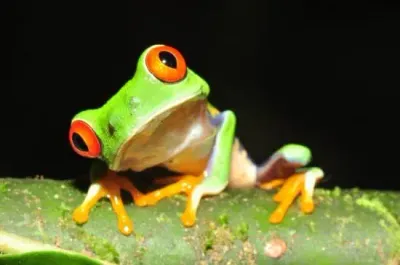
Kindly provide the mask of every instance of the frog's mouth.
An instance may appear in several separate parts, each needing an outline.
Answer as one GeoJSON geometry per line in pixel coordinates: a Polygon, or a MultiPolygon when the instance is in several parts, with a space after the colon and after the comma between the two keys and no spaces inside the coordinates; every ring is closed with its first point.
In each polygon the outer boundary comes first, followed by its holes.
{"type": "MultiPolygon", "coordinates": [[[[156,112],[150,113],[144,121],[131,132],[129,139],[122,144],[119,149],[113,162],[110,166],[110,170],[119,171],[130,169],[137,171],[141,171],[147,168],[154,166],[163,162],[170,157],[180,151],[171,144],[174,140],[170,136],[166,136],[168,132],[177,128],[181,128],[189,119],[194,119],[200,109],[204,104],[205,96],[200,88],[197,93],[191,95],[171,104],[168,104],[156,112]],[[176,119],[178,112],[180,119],[176,119]]],[[[177,135],[178,139],[181,135],[177,135]]]]}

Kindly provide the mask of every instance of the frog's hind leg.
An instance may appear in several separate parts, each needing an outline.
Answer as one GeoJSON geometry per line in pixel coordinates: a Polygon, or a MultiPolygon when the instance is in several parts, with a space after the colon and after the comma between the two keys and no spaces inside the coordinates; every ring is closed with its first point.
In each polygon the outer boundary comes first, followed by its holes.
{"type": "Polygon", "coordinates": [[[284,146],[273,155],[263,166],[259,167],[257,175],[258,181],[258,187],[268,190],[282,186],[279,192],[272,198],[279,204],[275,211],[272,213],[269,219],[271,223],[280,223],[283,219],[288,209],[298,195],[301,194],[300,200],[301,210],[305,213],[311,213],[314,209],[313,194],[316,183],[324,176],[324,172],[319,168],[301,168],[309,163],[311,159],[311,152],[307,147],[300,145],[290,144],[284,146]]]}
{"type": "Polygon", "coordinates": [[[88,221],[90,211],[101,198],[106,197],[111,201],[112,208],[117,216],[118,222],[118,227],[121,233],[125,235],[130,235],[133,231],[133,224],[126,211],[119,191],[122,189],[129,191],[135,200],[138,200],[142,195],[126,177],[118,176],[115,172],[107,171],[104,176],[98,179],[90,186],[87,194],[82,204],[75,209],[73,213],[73,218],[76,223],[82,224],[88,221]]]}

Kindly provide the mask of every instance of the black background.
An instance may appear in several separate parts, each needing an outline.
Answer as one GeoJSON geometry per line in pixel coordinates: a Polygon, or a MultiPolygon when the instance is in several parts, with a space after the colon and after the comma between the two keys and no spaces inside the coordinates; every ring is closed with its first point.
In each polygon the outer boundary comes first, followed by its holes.
{"type": "Polygon", "coordinates": [[[5,59],[1,90],[1,155],[0,176],[22,177],[42,174],[49,178],[74,178],[87,172],[90,161],[73,153],[67,138],[70,120],[74,114],[81,110],[100,106],[111,96],[133,75],[138,57],[147,46],[158,43],[169,44],[179,49],[192,69],[208,81],[211,87],[210,100],[221,109],[232,109],[238,117],[237,133],[256,162],[261,162],[287,141],[307,144],[314,152],[313,164],[323,167],[329,180],[321,185],[328,187],[334,186],[385,189],[399,189],[398,176],[397,124],[399,120],[398,103],[400,47],[400,6],[381,1],[261,1],[109,1],[102,3],[47,1],[28,2],[14,1],[2,4],[3,30],[1,41],[9,47],[2,49],[5,59]]]}

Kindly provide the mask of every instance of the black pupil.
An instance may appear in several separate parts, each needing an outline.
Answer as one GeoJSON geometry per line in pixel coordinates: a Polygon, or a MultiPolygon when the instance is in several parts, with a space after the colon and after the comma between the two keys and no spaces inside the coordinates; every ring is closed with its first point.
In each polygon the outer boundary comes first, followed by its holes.
{"type": "Polygon", "coordinates": [[[166,51],[162,51],[159,53],[159,57],[162,63],[166,65],[171,68],[177,68],[177,61],[175,57],[172,53],[166,51]]]}
{"type": "Polygon", "coordinates": [[[80,135],[76,133],[73,133],[72,138],[74,144],[76,148],[82,151],[87,152],[89,150],[86,144],[80,135]]]}

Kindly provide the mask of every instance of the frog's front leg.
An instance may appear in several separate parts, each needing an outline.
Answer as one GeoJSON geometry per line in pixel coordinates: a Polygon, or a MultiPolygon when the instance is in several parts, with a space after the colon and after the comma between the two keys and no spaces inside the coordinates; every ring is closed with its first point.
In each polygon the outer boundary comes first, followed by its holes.
{"type": "Polygon", "coordinates": [[[130,192],[134,200],[138,200],[142,195],[130,181],[127,177],[120,176],[115,172],[107,169],[105,165],[99,161],[93,163],[91,170],[91,178],[93,183],[90,186],[86,196],[82,204],[75,209],[73,213],[73,219],[77,224],[82,224],[88,221],[90,211],[93,207],[101,198],[106,197],[110,200],[113,210],[117,216],[118,222],[118,227],[121,233],[128,235],[133,232],[133,224],[126,211],[120,194],[120,190],[123,189],[130,192]]]}
{"type": "Polygon", "coordinates": [[[298,195],[301,194],[300,201],[301,210],[305,213],[311,213],[314,209],[313,195],[315,186],[317,181],[323,178],[324,173],[321,169],[316,167],[310,168],[301,168],[310,162],[311,158],[311,152],[307,147],[295,144],[290,144],[284,146],[280,149],[262,166],[258,170],[258,186],[263,189],[267,190],[282,186],[278,193],[272,198],[280,204],[271,215],[269,219],[271,223],[280,223],[283,219],[288,209],[298,195]]]}
{"type": "Polygon", "coordinates": [[[199,206],[201,198],[205,195],[214,195],[223,191],[228,184],[229,178],[232,146],[234,138],[236,122],[236,118],[233,112],[228,110],[221,113],[212,118],[212,122],[219,128],[207,167],[201,176],[185,176],[179,177],[177,182],[160,189],[147,194],[135,202],[141,206],[154,204],[163,198],[171,196],[175,194],[183,192],[187,194],[188,198],[185,210],[181,217],[182,223],[186,226],[191,226],[195,224],[197,210],[199,206]]]}

